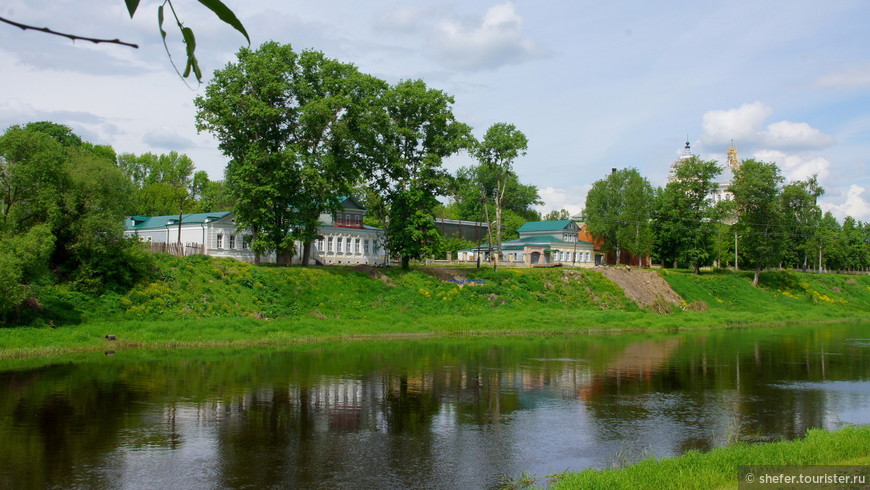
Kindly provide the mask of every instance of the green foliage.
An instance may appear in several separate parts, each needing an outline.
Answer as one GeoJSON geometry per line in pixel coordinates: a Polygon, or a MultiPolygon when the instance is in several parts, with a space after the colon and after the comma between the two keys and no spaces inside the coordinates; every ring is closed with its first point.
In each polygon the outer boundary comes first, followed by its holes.
{"type": "MultiPolygon", "coordinates": [[[[169,48],[166,43],[167,33],[163,27],[165,16],[164,5],[169,5],[171,14],[174,18],[185,45],[186,59],[186,67],[182,77],[187,78],[192,72],[198,82],[202,83],[202,75],[195,52],[196,46],[193,30],[189,27],[185,27],[178,16],[171,0],[166,0],[158,7],[157,15],[158,21],[158,26],[164,46],[169,54],[169,48]]],[[[207,8],[219,19],[232,27],[244,36],[250,45],[250,38],[244,26],[232,10],[219,0],[198,0],[200,4],[207,8]]],[[[130,17],[133,18],[138,8],[140,0],[124,0],[130,17]]]]}
{"type": "Polygon", "coordinates": [[[783,260],[784,264],[793,267],[812,268],[814,253],[817,247],[819,227],[823,214],[817,202],[818,198],[825,193],[818,183],[815,175],[804,181],[790,183],[783,188],[780,196],[782,213],[783,228],[786,233],[784,240],[783,260]]]}
{"type": "Polygon", "coordinates": [[[400,257],[406,269],[410,260],[431,256],[438,248],[430,228],[434,209],[437,204],[436,196],[444,194],[447,187],[448,175],[441,164],[443,159],[471,144],[470,127],[456,121],[452,112],[453,98],[439,90],[428,88],[421,79],[401,82],[385,91],[378,99],[375,109],[365,117],[365,127],[359,139],[361,150],[368,162],[364,174],[370,185],[381,197],[383,209],[387,211],[386,222],[387,249],[400,257]],[[427,241],[421,244],[413,242],[418,238],[427,241]]]}
{"type": "Polygon", "coordinates": [[[236,223],[253,232],[252,248],[259,254],[275,251],[286,253],[295,238],[308,243],[317,236],[319,215],[324,212],[336,212],[342,196],[347,195],[360,176],[359,162],[365,160],[359,148],[369,107],[386,88],[385,82],[359,73],[354,66],[331,59],[316,51],[294,52],[291,46],[269,42],[255,51],[245,48],[237,52],[237,61],[216,72],[203,97],[196,97],[197,129],[210,131],[219,141],[219,147],[230,159],[226,173],[227,185],[235,201],[236,223]]]}
{"type": "Polygon", "coordinates": [[[731,446],[717,448],[707,453],[690,451],[680,457],[661,459],[651,457],[627,468],[603,470],[588,469],[581,472],[568,472],[561,474],[558,480],[547,488],[622,489],[645,488],[720,488],[733,487],[738,484],[738,466],[743,465],[827,465],[848,464],[857,458],[867,459],[870,454],[866,441],[870,434],[870,426],[858,427],[847,427],[835,432],[829,432],[819,429],[809,429],[804,439],[799,440],[757,444],[739,443],[731,446]]]}
{"type": "Polygon", "coordinates": [[[548,213],[542,217],[542,221],[549,221],[566,220],[571,218],[570,214],[568,210],[564,209],[558,210],[553,210],[548,213]]]}
{"type": "Polygon", "coordinates": [[[721,173],[721,167],[714,161],[702,161],[695,156],[675,162],[670,180],[657,197],[656,222],[656,248],[658,258],[663,262],[677,261],[691,266],[697,274],[701,267],[712,263],[712,248],[716,225],[720,217],[720,211],[714,204],[711,197],[717,186],[714,179],[721,173]]]}
{"type": "Polygon", "coordinates": [[[703,301],[708,305],[711,311],[748,312],[756,314],[758,321],[762,321],[790,318],[808,320],[812,318],[823,318],[841,313],[858,312],[870,308],[870,281],[864,278],[857,279],[853,276],[776,271],[760,272],[758,288],[752,286],[752,273],[720,270],[715,272],[697,275],[676,271],[663,272],[663,276],[675,291],[688,303],[703,301]]]}
{"type": "Polygon", "coordinates": [[[755,268],[756,274],[752,284],[757,284],[759,271],[764,268],[778,265],[782,255],[783,241],[780,233],[783,217],[779,186],[783,180],[775,163],[765,163],[746,159],[735,173],[730,189],[733,193],[738,215],[737,229],[743,234],[740,246],[755,268]]]}
{"type": "Polygon", "coordinates": [[[484,207],[488,199],[493,202],[495,210],[495,246],[496,250],[494,266],[498,267],[498,260],[502,255],[501,245],[502,241],[502,214],[505,196],[511,182],[518,180],[512,170],[513,162],[520,156],[525,155],[528,145],[527,137],[513,125],[504,123],[496,123],[488,129],[482,141],[472,146],[471,153],[480,163],[476,173],[479,179],[477,183],[481,190],[481,195],[484,200],[484,207]]]}
{"type": "MultiPolygon", "coordinates": [[[[134,189],[128,214],[142,216],[154,216],[176,214],[182,214],[192,206],[192,201],[196,196],[195,183],[193,179],[194,163],[188,156],[173,151],[168,154],[156,155],[150,152],[139,156],[132,154],[121,154],[117,160],[118,165],[133,183],[134,189]]],[[[202,174],[196,185],[204,186],[202,174]]]]}
{"type": "Polygon", "coordinates": [[[616,254],[618,264],[621,250],[625,250],[635,255],[642,256],[649,254],[653,244],[651,226],[653,195],[653,190],[647,179],[641,176],[637,169],[629,168],[613,172],[605,178],[595,182],[587,195],[585,206],[585,218],[588,231],[594,236],[603,239],[603,250],[616,254]]]}
{"type": "Polygon", "coordinates": [[[10,127],[0,138],[0,242],[10,250],[3,262],[3,290],[9,292],[0,315],[5,315],[30,296],[23,292],[38,281],[47,280],[46,274],[32,272],[51,270],[56,278],[71,281],[79,287],[96,291],[108,287],[131,285],[148,266],[130,267],[131,263],[141,263],[144,258],[135,251],[140,246],[121,239],[130,190],[130,182],[114,164],[114,152],[101,147],[85,144],[65,126],[44,122],[10,127]]]}
{"type": "Polygon", "coordinates": [[[10,236],[0,236],[0,326],[5,317],[27,299],[31,294],[30,284],[40,280],[48,275],[47,264],[54,247],[54,238],[51,233],[50,227],[46,224],[39,224],[24,233],[10,236]]]}

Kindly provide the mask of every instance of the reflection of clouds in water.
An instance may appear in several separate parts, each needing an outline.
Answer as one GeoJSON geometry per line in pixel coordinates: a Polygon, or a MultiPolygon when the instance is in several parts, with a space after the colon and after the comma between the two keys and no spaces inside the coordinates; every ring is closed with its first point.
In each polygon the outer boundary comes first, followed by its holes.
{"type": "Polygon", "coordinates": [[[870,339],[858,338],[844,340],[847,345],[863,347],[870,347],[870,339]]]}
{"type": "Polygon", "coordinates": [[[583,359],[561,358],[531,358],[530,361],[547,362],[587,362],[583,359]]]}
{"type": "Polygon", "coordinates": [[[870,382],[852,381],[830,381],[828,382],[798,382],[775,384],[769,386],[782,389],[823,391],[829,393],[854,393],[870,395],[870,382]]]}

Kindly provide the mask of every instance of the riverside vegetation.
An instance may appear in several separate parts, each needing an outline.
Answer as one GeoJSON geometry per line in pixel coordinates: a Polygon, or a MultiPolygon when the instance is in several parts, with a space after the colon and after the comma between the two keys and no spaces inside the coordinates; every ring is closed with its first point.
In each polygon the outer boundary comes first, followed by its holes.
{"type": "Polygon", "coordinates": [[[0,356],[43,354],[107,348],[106,334],[117,336],[110,348],[268,344],[379,336],[473,334],[477,335],[583,333],[602,331],[658,331],[866,319],[870,306],[870,277],[859,275],[811,274],[777,270],[762,274],[759,288],[751,286],[752,272],[718,271],[695,275],[685,271],[661,270],[660,274],[683,299],[680,305],[654,304],[641,309],[620,288],[594,269],[434,269],[403,271],[397,269],[264,267],[227,259],[193,256],[178,258],[157,253],[155,271],[128,290],[93,296],[60,285],[33,287],[35,305],[18,311],[15,328],[0,329],[0,356]],[[451,275],[462,277],[463,286],[449,280],[451,275]]]}
{"type": "MultiPolygon", "coordinates": [[[[579,472],[568,472],[550,476],[548,488],[561,489],[579,488],[588,489],[683,488],[737,488],[738,466],[746,465],[870,465],[870,426],[849,427],[833,432],[817,429],[810,429],[803,439],[762,444],[737,443],[729,446],[716,448],[706,453],[691,451],[678,457],[661,459],[649,458],[627,467],[604,470],[589,469],[579,472]]],[[[525,474],[520,478],[507,480],[502,488],[532,488],[541,481],[533,475],[525,474]]]]}

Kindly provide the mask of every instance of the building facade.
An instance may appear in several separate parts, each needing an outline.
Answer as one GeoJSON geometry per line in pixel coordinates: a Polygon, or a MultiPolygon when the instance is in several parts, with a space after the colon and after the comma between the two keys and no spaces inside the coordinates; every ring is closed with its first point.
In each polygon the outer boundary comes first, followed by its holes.
{"type": "MultiPolygon", "coordinates": [[[[125,224],[125,236],[136,236],[141,240],[154,244],[167,244],[182,243],[187,250],[197,250],[203,254],[218,257],[229,257],[244,261],[253,262],[256,256],[249,246],[253,235],[247,230],[237,228],[233,212],[221,212],[186,214],[181,216],[181,227],[178,215],[149,217],[135,216],[128,218],[125,224]]],[[[344,197],[342,201],[342,210],[334,217],[326,213],[320,216],[319,238],[312,244],[311,263],[322,265],[352,265],[365,264],[376,265],[385,264],[388,258],[383,246],[383,233],[381,229],[362,224],[365,210],[353,197],[344,197]]],[[[296,241],[296,251],[290,263],[301,263],[302,242],[296,241]]],[[[278,257],[273,253],[259,257],[262,263],[275,263],[278,257]]]]}
{"type": "MultiPolygon", "coordinates": [[[[594,243],[578,240],[579,229],[574,220],[565,220],[526,222],[518,230],[519,238],[501,243],[502,255],[499,262],[520,266],[550,265],[559,264],[586,267],[593,267],[595,263],[594,243]]],[[[476,261],[479,257],[482,261],[489,260],[491,254],[496,253],[496,246],[491,252],[487,244],[476,247],[460,250],[458,255],[459,261],[476,261]]]]}

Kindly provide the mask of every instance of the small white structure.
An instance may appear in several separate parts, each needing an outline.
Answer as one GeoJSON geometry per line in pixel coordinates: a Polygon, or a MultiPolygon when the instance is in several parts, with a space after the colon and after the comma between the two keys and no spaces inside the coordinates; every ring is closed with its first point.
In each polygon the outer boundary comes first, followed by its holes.
{"type": "MultiPolygon", "coordinates": [[[[519,239],[502,242],[502,262],[528,266],[558,263],[582,267],[593,267],[595,263],[594,243],[578,240],[579,229],[574,220],[565,220],[526,222],[518,229],[519,239]]],[[[475,261],[479,254],[484,261],[489,257],[488,244],[462,250],[458,251],[459,261],[475,261]]]]}
{"type": "MultiPolygon", "coordinates": [[[[207,256],[229,257],[244,261],[253,262],[256,254],[250,249],[251,233],[247,230],[237,228],[232,211],[188,214],[182,215],[180,228],[178,215],[149,217],[133,216],[127,219],[125,225],[125,235],[138,237],[145,242],[171,244],[179,242],[179,228],[181,235],[181,242],[188,248],[198,249],[207,256]]],[[[383,246],[383,231],[379,228],[363,225],[365,210],[353,197],[344,197],[342,201],[342,209],[334,218],[327,213],[320,216],[320,236],[312,245],[311,264],[328,265],[384,264],[388,258],[383,246]]],[[[301,263],[302,242],[296,242],[296,251],[292,263],[301,263]]],[[[267,256],[261,256],[261,262],[274,263],[277,257],[273,253],[267,256]]]]}

